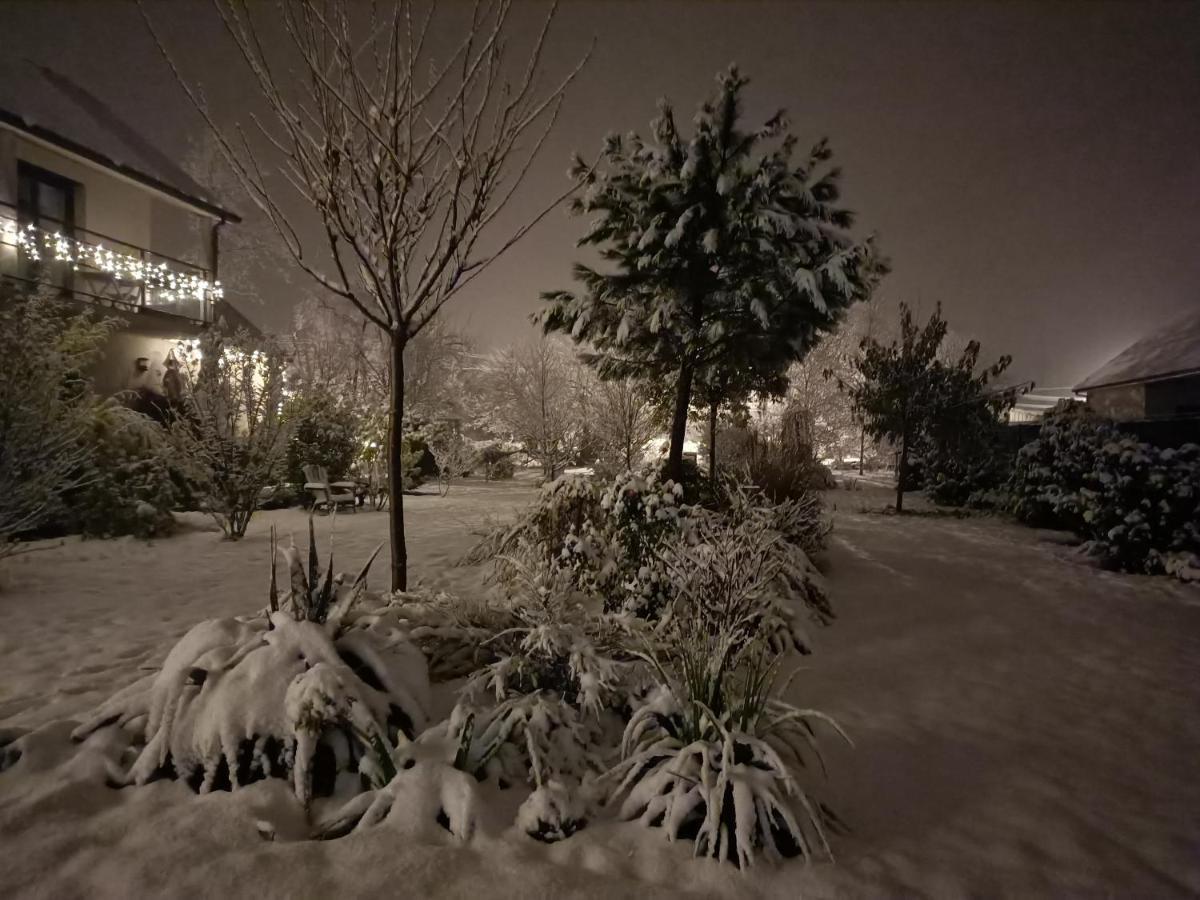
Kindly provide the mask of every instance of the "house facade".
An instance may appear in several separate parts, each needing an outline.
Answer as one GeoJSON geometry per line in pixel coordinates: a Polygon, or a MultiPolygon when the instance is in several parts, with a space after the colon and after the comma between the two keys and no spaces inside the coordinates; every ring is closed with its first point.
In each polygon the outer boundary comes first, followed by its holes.
{"type": "Polygon", "coordinates": [[[1200,309],[1185,315],[1135,342],[1075,387],[1075,391],[1085,395],[1089,405],[1101,415],[1119,422],[1146,422],[1200,419],[1200,309]]]}
{"type": "Polygon", "coordinates": [[[214,200],[166,155],[160,152],[86,89],[48,68],[26,64],[0,73],[0,277],[16,285],[54,291],[81,304],[92,304],[119,322],[93,375],[99,393],[161,386],[166,360],[179,342],[195,338],[215,321],[256,330],[232,305],[219,278],[221,229],[241,220],[214,200]]]}

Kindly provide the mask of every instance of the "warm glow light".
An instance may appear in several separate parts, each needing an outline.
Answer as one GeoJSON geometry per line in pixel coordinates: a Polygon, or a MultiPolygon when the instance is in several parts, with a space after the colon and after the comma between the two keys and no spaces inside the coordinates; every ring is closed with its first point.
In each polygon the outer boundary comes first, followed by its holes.
{"type": "Polygon", "coordinates": [[[71,264],[77,270],[81,265],[110,275],[117,280],[140,283],[158,295],[156,299],[171,303],[187,300],[220,300],[223,296],[223,289],[218,281],[211,282],[197,275],[180,273],[169,269],[165,263],[151,263],[134,256],[107,249],[102,244],[92,245],[61,234],[40,229],[31,224],[20,228],[13,219],[0,219],[0,232],[7,241],[16,245],[33,261],[49,260],[71,264]]]}

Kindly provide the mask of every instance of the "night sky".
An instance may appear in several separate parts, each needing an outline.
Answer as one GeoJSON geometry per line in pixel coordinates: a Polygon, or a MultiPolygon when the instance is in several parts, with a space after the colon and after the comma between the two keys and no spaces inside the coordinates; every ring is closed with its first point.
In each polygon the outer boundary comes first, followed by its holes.
{"type": "MultiPolygon", "coordinates": [[[[564,190],[570,152],[593,156],[607,131],[646,130],[658,96],[672,98],[683,122],[713,87],[716,72],[735,60],[752,79],[750,117],[759,119],[783,105],[803,143],[828,135],[862,231],[875,231],[894,266],[882,293],[929,308],[941,300],[954,331],[983,339],[985,355],[1014,354],[1012,374],[1050,388],[1075,383],[1139,335],[1200,304],[1200,4],[778,4],[678,3],[567,3],[560,12],[546,64],[547,75],[564,72],[596,36],[596,52],[567,100],[563,115],[520,202],[528,209],[564,190]]],[[[87,86],[170,153],[184,153],[202,128],[129,3],[6,2],[0,3],[0,51],[54,67],[87,86]]],[[[484,346],[527,336],[539,290],[568,286],[581,225],[557,211],[458,302],[455,315],[484,346]]],[[[236,116],[247,73],[236,65],[209,4],[150,4],[188,74],[202,83],[225,118],[236,116]]],[[[286,328],[296,289],[273,281],[251,286],[263,302],[240,304],[270,328],[286,328]]],[[[534,27],[540,8],[521,7],[517,31],[534,27]]],[[[228,285],[232,299],[245,295],[244,285],[228,285]]],[[[247,203],[223,197],[235,210],[247,203]]]]}

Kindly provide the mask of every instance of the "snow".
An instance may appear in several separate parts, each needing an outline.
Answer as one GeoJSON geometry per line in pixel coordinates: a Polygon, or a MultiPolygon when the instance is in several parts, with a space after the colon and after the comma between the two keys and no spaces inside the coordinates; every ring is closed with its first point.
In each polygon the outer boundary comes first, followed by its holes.
{"type": "MultiPolygon", "coordinates": [[[[1098,571],[1060,537],[992,519],[918,515],[899,518],[878,512],[890,497],[868,478],[852,491],[830,491],[836,523],[825,565],[836,621],[811,635],[815,644],[785,699],[830,713],[856,745],[822,744],[830,776],[818,792],[851,830],[828,835],[837,862],[760,864],[747,871],[691,857],[690,844],[606,815],[553,845],[532,840],[521,826],[556,806],[549,790],[517,817],[525,794],[463,780],[436,758],[421,758],[393,783],[392,814],[337,841],[307,842],[305,817],[288,781],[272,778],[229,792],[198,795],[174,780],[115,790],[105,782],[129,762],[110,728],[72,744],[69,733],[101,700],[157,668],[172,645],[197,622],[254,611],[264,604],[270,523],[303,539],[305,520],[295,510],[261,514],[238,545],[196,528],[162,541],[66,542],[13,561],[0,600],[0,740],[10,726],[39,727],[21,741],[22,757],[0,776],[0,896],[368,896],[403,893],[454,897],[744,895],[772,897],[1022,895],[1188,896],[1200,892],[1200,781],[1194,776],[1200,717],[1200,588],[1166,579],[1098,571]],[[429,812],[445,808],[453,829],[473,829],[471,840],[399,812],[400,800],[429,812]]],[[[479,568],[450,568],[488,516],[502,517],[534,496],[517,483],[455,486],[447,497],[406,497],[412,567],[429,586],[476,598],[482,593],[479,568]]],[[[337,558],[350,568],[367,557],[386,532],[386,516],[363,513],[337,518],[337,558]]],[[[382,557],[375,568],[377,588],[388,567],[382,557]]]]}

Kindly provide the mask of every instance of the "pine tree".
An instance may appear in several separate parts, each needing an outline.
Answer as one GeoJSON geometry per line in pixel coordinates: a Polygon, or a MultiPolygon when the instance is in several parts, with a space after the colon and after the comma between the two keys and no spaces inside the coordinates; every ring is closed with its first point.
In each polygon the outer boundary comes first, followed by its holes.
{"type": "Polygon", "coordinates": [[[674,382],[669,472],[679,478],[688,411],[697,376],[748,360],[781,370],[804,355],[822,333],[832,328],[848,305],[865,297],[884,268],[870,241],[856,242],[848,235],[854,217],[839,205],[839,170],[827,166],[832,151],[822,139],[799,165],[792,161],[797,143],[781,110],[753,132],[739,130],[740,95],[747,82],[734,67],[720,77],[718,94],[700,107],[691,139],[679,133],[671,106],[662,100],[649,142],[636,135],[607,137],[599,164],[590,168],[577,158],[572,174],[586,181],[586,192],[572,203],[573,213],[597,215],[579,245],[596,247],[609,266],[603,271],[579,263],[574,270],[582,292],[555,291],[542,295],[551,305],[540,317],[545,330],[562,330],[595,349],[589,358],[604,377],[634,376],[674,382]]]}
{"type": "Polygon", "coordinates": [[[885,344],[871,337],[864,338],[855,364],[859,378],[851,385],[842,384],[864,423],[867,434],[877,439],[885,438],[899,445],[896,490],[896,511],[901,514],[912,448],[929,438],[948,443],[950,435],[996,411],[993,402],[985,393],[986,384],[1008,367],[1012,357],[1004,356],[989,368],[975,372],[980,348],[978,341],[970,341],[956,360],[944,361],[941,350],[948,329],[939,304],[927,324],[919,329],[907,304],[900,303],[900,338],[885,344]]]}

